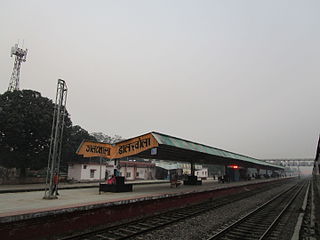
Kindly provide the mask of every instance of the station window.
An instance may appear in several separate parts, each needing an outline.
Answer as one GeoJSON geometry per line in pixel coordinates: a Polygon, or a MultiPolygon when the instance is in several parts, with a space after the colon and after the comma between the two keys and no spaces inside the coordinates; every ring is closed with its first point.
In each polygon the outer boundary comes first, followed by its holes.
{"type": "Polygon", "coordinates": [[[136,177],[139,177],[139,172],[136,172],[136,177]]]}
{"type": "Polygon", "coordinates": [[[86,169],[87,167],[87,165],[83,165],[83,169],[86,169]]]}
{"type": "Polygon", "coordinates": [[[131,172],[127,172],[126,175],[127,178],[130,178],[131,176],[131,172]]]}
{"type": "Polygon", "coordinates": [[[95,172],[96,170],[95,169],[91,169],[90,172],[90,178],[94,178],[95,172]]]}

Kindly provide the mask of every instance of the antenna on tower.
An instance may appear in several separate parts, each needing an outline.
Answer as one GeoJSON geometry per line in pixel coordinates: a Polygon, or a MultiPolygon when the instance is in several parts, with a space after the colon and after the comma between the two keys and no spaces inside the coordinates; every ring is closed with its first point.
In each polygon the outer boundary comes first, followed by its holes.
{"type": "Polygon", "coordinates": [[[21,63],[26,61],[26,57],[27,55],[28,49],[23,50],[23,49],[18,47],[18,44],[14,44],[16,45],[11,48],[11,58],[14,54],[15,58],[15,60],[12,74],[11,76],[9,85],[8,90],[9,91],[19,90],[19,86],[20,74],[21,63]]]}

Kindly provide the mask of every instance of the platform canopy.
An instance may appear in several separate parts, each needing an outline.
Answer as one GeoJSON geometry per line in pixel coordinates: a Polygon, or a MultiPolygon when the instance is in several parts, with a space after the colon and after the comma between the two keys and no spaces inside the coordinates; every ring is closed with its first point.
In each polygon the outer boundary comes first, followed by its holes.
{"type": "Polygon", "coordinates": [[[83,141],[77,150],[77,154],[82,155],[85,157],[102,157],[110,159],[118,159],[126,157],[135,156],[143,158],[167,160],[193,163],[198,164],[236,165],[248,168],[248,167],[273,170],[285,170],[281,166],[272,164],[250,157],[209,146],[156,132],[151,132],[146,134],[119,142],[115,144],[110,144],[88,141],[83,141]]]}

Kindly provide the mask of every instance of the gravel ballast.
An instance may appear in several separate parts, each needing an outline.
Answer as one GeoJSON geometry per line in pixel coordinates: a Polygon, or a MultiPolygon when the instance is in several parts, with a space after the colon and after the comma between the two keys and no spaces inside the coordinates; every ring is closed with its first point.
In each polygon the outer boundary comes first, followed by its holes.
{"type": "Polygon", "coordinates": [[[290,182],[283,185],[261,193],[252,196],[252,197],[229,204],[220,208],[209,211],[208,212],[189,219],[178,222],[174,224],[161,229],[159,229],[147,234],[138,236],[131,239],[159,240],[162,239],[168,240],[169,239],[185,239],[183,240],[192,239],[206,239],[210,236],[217,232],[226,224],[230,224],[230,220],[233,219],[235,220],[244,215],[273,197],[284,189],[295,184],[295,182],[290,182]]]}

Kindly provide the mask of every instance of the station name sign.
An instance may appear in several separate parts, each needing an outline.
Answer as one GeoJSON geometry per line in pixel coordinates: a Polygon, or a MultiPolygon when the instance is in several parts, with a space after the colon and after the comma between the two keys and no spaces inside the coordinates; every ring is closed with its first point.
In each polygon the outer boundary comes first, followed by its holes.
{"type": "Polygon", "coordinates": [[[86,147],[86,152],[95,153],[96,153],[104,155],[110,156],[110,148],[104,147],[102,146],[88,145],[86,147]]]}
{"type": "Polygon", "coordinates": [[[82,142],[77,152],[77,154],[82,155],[85,157],[97,157],[110,158],[112,145],[104,143],[93,142],[87,141],[83,141],[85,142],[82,142]]]}
{"type": "Polygon", "coordinates": [[[145,138],[147,139],[140,139],[134,142],[125,144],[126,145],[120,145],[119,147],[118,154],[122,154],[133,151],[142,149],[150,146],[150,142],[151,142],[150,138],[145,138]]]}
{"type": "Polygon", "coordinates": [[[120,158],[134,155],[149,149],[151,149],[155,147],[158,147],[158,143],[152,134],[147,134],[142,136],[125,141],[118,144],[116,144],[115,149],[114,158],[120,158]]]}
{"type": "Polygon", "coordinates": [[[104,143],[90,142],[84,141],[80,146],[76,154],[82,155],[85,157],[95,157],[97,156],[111,159],[115,159],[135,155],[146,150],[158,147],[158,143],[154,137],[151,133],[138,137],[117,143],[113,145],[104,143]]]}

